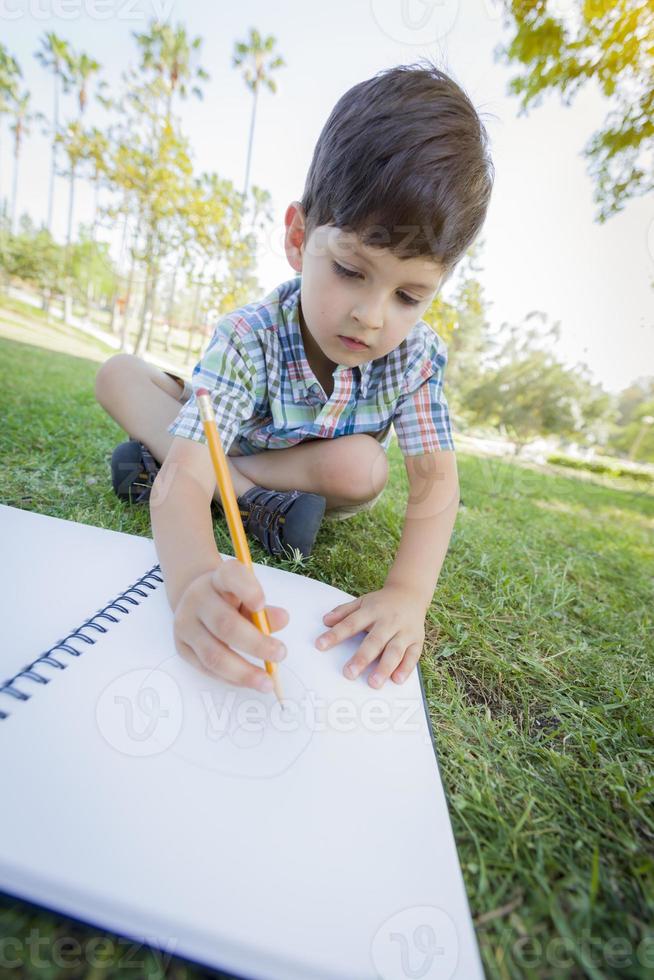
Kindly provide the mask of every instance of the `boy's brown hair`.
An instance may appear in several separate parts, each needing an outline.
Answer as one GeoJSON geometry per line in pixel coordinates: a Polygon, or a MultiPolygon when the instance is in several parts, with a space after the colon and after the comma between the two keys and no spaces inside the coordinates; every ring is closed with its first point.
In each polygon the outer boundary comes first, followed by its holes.
{"type": "Polygon", "coordinates": [[[489,153],[487,133],[471,101],[459,85],[432,63],[396,66],[350,88],[336,103],[319,137],[309,169],[301,202],[306,216],[305,240],[318,225],[333,225],[358,235],[365,246],[387,248],[399,258],[425,256],[436,260],[449,275],[478,234],[484,222],[494,179],[494,167],[489,153]]]}

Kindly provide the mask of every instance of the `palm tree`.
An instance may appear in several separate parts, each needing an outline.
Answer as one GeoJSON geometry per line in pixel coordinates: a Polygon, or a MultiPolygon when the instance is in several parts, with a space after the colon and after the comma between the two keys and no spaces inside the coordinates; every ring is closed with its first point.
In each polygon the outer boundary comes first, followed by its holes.
{"type": "Polygon", "coordinates": [[[19,161],[23,138],[29,135],[31,123],[41,117],[41,113],[33,113],[29,112],[30,93],[26,91],[16,97],[13,108],[13,122],[10,128],[14,135],[14,167],[12,197],[11,218],[10,226],[12,234],[15,233],[15,223],[16,219],[19,161]]]}
{"type": "Polygon", "coordinates": [[[59,106],[60,86],[63,86],[63,91],[68,92],[70,81],[67,69],[70,62],[70,52],[68,43],[53,32],[47,32],[41,40],[41,48],[35,52],[36,58],[46,70],[51,70],[54,75],[54,99],[52,123],[52,151],[48,206],[47,229],[51,232],[53,208],[57,149],[57,135],[59,127],[59,106]]]}
{"type": "Polygon", "coordinates": [[[89,156],[89,141],[80,121],[76,120],[68,124],[57,136],[57,142],[62,145],[67,159],[67,168],[60,172],[60,176],[67,176],[69,180],[69,196],[67,222],[64,275],[65,279],[64,300],[64,322],[69,322],[72,311],[72,303],[71,286],[69,273],[73,224],[73,218],[76,177],[79,165],[89,156]]]}
{"type": "Polygon", "coordinates": [[[96,127],[92,127],[87,133],[87,158],[91,166],[91,174],[90,179],[94,189],[93,200],[93,217],[91,229],[91,240],[95,241],[99,212],[99,195],[101,179],[106,176],[108,168],[109,146],[109,140],[106,134],[101,131],[96,127]]]}
{"type": "Polygon", "coordinates": [[[274,80],[270,78],[268,73],[286,65],[281,56],[272,57],[272,53],[276,40],[272,35],[264,39],[256,29],[250,28],[249,42],[236,42],[232,67],[238,67],[243,66],[243,74],[247,87],[253,92],[254,98],[251,121],[243,198],[247,196],[258,92],[261,84],[265,83],[272,92],[276,93],[276,85],[274,80]]]}
{"type": "MultiPolygon", "coordinates": [[[[17,62],[9,53],[6,47],[0,42],[0,138],[1,136],[3,116],[10,114],[18,94],[18,84],[23,75],[17,62]]],[[[3,197],[0,191],[0,213],[2,210],[3,197]]],[[[0,139],[0,162],[1,160],[1,137],[0,139]]]]}
{"type": "MultiPolygon", "coordinates": [[[[68,125],[63,144],[68,155],[69,169],[69,199],[66,244],[66,267],[70,265],[70,256],[75,186],[78,164],[89,156],[89,139],[83,128],[83,117],[88,101],[88,93],[89,83],[92,76],[100,71],[101,65],[84,53],[76,54],[71,50],[67,56],[68,84],[76,89],[79,113],[77,122],[68,125]]],[[[69,321],[72,310],[72,300],[70,288],[70,280],[67,276],[64,300],[64,320],[69,321]]]]}
{"type": "Polygon", "coordinates": [[[90,152],[88,135],[84,130],[80,121],[76,119],[63,127],[57,137],[57,143],[62,146],[67,160],[67,166],[58,172],[58,176],[67,177],[69,181],[69,195],[66,237],[66,245],[69,249],[72,241],[75,188],[75,183],[79,166],[82,162],[88,158],[90,152]]]}
{"type": "Polygon", "coordinates": [[[87,106],[88,98],[88,89],[89,81],[92,75],[100,71],[101,65],[96,61],[88,56],[84,53],[77,55],[71,53],[69,63],[70,80],[72,85],[77,87],[77,96],[79,108],[79,118],[81,119],[87,106]]]}
{"type": "MultiPolygon", "coordinates": [[[[157,77],[164,82],[166,94],[166,119],[170,119],[173,97],[177,91],[183,99],[190,93],[187,83],[194,80],[207,81],[210,75],[200,66],[194,69],[191,65],[194,53],[199,51],[202,41],[201,36],[189,41],[186,30],[180,23],[174,29],[168,24],[152,21],[149,33],[133,34],[142,50],[142,68],[152,69],[157,77]]],[[[202,92],[198,85],[192,85],[190,92],[202,99],[202,92]]]]}

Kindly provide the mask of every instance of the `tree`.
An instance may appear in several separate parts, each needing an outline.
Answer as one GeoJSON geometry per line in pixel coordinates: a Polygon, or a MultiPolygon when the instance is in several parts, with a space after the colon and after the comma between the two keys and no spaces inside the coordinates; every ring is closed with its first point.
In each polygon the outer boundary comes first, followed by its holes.
{"type": "Polygon", "coordinates": [[[68,44],[65,40],[60,38],[53,32],[47,32],[41,40],[41,48],[35,52],[36,57],[43,67],[53,72],[54,78],[54,98],[52,124],[52,150],[48,205],[47,228],[51,232],[53,209],[55,176],[57,161],[57,137],[59,129],[59,110],[60,88],[65,92],[69,91],[70,81],[68,73],[68,67],[70,60],[70,52],[68,44]]]}
{"type": "Polygon", "coordinates": [[[495,366],[484,371],[479,382],[467,395],[466,408],[476,423],[502,426],[515,442],[518,451],[529,441],[537,436],[556,435],[568,438],[582,436],[589,442],[597,441],[596,426],[608,418],[612,410],[612,398],[598,385],[592,383],[583,364],[570,369],[558,362],[549,349],[543,349],[541,345],[551,348],[559,338],[560,325],[556,322],[544,334],[534,325],[528,325],[533,318],[545,324],[546,316],[538,311],[528,315],[525,324],[518,326],[503,325],[504,338],[499,340],[495,366]]]}
{"type": "MultiPolygon", "coordinates": [[[[22,75],[21,69],[16,61],[9,53],[6,47],[0,42],[0,161],[1,159],[1,152],[3,117],[11,113],[18,97],[18,88],[22,75]]],[[[8,284],[7,264],[8,260],[9,222],[7,206],[4,196],[0,190],[0,267],[3,271],[0,277],[0,291],[4,291],[8,284]]],[[[2,174],[0,170],[0,179],[2,174]]]]}
{"type": "Polygon", "coordinates": [[[143,242],[134,250],[144,269],[144,293],[135,352],[143,354],[148,338],[148,323],[152,313],[156,284],[163,259],[170,249],[167,234],[170,223],[175,221],[184,187],[193,172],[186,139],[167,122],[162,128],[158,142],[153,146],[148,138],[119,144],[112,162],[111,175],[115,185],[128,193],[137,216],[137,225],[143,242]]]}
{"type": "Polygon", "coordinates": [[[86,226],[81,226],[79,241],[73,245],[70,257],[70,274],[77,291],[79,297],[88,299],[92,294],[95,300],[102,300],[106,305],[111,297],[115,287],[115,277],[107,243],[97,242],[91,237],[90,228],[86,226]]]}
{"type": "Polygon", "coordinates": [[[75,191],[75,183],[79,166],[88,157],[88,140],[87,135],[79,121],[73,121],[59,132],[56,139],[57,144],[61,146],[65,154],[67,166],[57,171],[60,176],[66,176],[69,181],[69,193],[64,270],[65,287],[64,294],[64,321],[69,321],[72,310],[72,302],[69,279],[70,267],[70,255],[73,231],[73,222],[75,191]]]}
{"type": "Polygon", "coordinates": [[[40,113],[32,113],[29,108],[31,95],[26,91],[16,97],[13,107],[13,121],[10,129],[14,136],[14,168],[10,230],[14,232],[17,214],[17,200],[19,160],[24,138],[29,135],[32,122],[42,118],[40,113]]]}
{"type": "Polygon", "coordinates": [[[251,28],[248,42],[236,42],[233,58],[232,67],[242,67],[244,80],[248,88],[252,91],[254,96],[251,119],[243,198],[247,196],[258,93],[261,84],[267,85],[271,92],[276,93],[276,83],[268,73],[286,65],[281,56],[272,57],[272,53],[276,40],[272,35],[263,40],[258,30],[251,28]]]}
{"type": "Polygon", "coordinates": [[[20,220],[18,233],[10,238],[6,260],[7,273],[20,279],[33,282],[37,287],[55,290],[58,274],[60,246],[55,243],[47,229],[43,228],[37,231],[28,215],[24,214],[20,220]]]}
{"type": "MultiPolygon", "coordinates": [[[[76,89],[79,112],[77,121],[69,124],[61,138],[61,142],[68,156],[69,197],[66,244],[66,266],[65,270],[66,282],[64,305],[64,320],[69,321],[72,311],[71,283],[69,279],[75,190],[79,164],[90,156],[91,149],[89,135],[83,130],[83,118],[88,102],[88,91],[91,78],[100,71],[101,65],[84,53],[77,54],[71,51],[67,55],[69,86],[76,89]]],[[[60,141],[57,135],[56,142],[60,141]]]]}
{"type": "MultiPolygon", "coordinates": [[[[183,25],[179,24],[174,29],[168,24],[152,21],[146,34],[133,33],[141,50],[141,68],[145,71],[152,70],[163,83],[166,102],[165,117],[170,120],[174,95],[177,91],[182,98],[186,98],[189,92],[187,81],[208,81],[210,76],[201,66],[193,67],[192,62],[202,43],[202,37],[197,37],[190,41],[183,25]]],[[[192,85],[190,91],[199,98],[203,98],[199,85],[192,85]]]]}
{"type": "Polygon", "coordinates": [[[539,105],[546,90],[559,90],[567,106],[588,79],[594,79],[612,106],[603,128],[592,136],[583,150],[595,183],[594,201],[599,205],[597,217],[600,223],[622,209],[629,198],[649,192],[654,188],[654,5],[636,0],[570,0],[563,6],[555,0],[505,0],[505,26],[516,31],[507,46],[501,43],[494,52],[507,63],[517,62],[527,70],[510,81],[509,91],[521,97],[521,115],[532,105],[539,105]]]}
{"type": "MultiPolygon", "coordinates": [[[[210,309],[216,314],[243,305],[258,287],[254,272],[256,256],[256,239],[252,232],[244,232],[245,210],[243,199],[231,181],[220,178],[216,173],[204,173],[190,185],[180,213],[191,234],[185,238],[182,253],[182,264],[189,282],[193,288],[193,297],[187,353],[187,362],[191,357],[198,323],[210,309]]],[[[264,224],[271,220],[269,194],[255,187],[252,192],[264,224]]]]}
{"type": "Polygon", "coordinates": [[[68,63],[70,82],[71,86],[77,88],[77,96],[79,111],[79,118],[82,118],[88,103],[88,89],[90,80],[94,74],[100,73],[101,65],[96,61],[83,52],[78,55],[71,52],[68,63]]]}
{"type": "MultiPolygon", "coordinates": [[[[1,142],[3,117],[11,113],[15,102],[18,96],[18,86],[22,76],[21,70],[16,60],[9,53],[6,47],[0,42],[0,165],[1,163],[1,142]]],[[[3,196],[0,190],[0,206],[2,206],[3,196]]],[[[0,179],[2,175],[0,171],[0,179]]]]}
{"type": "Polygon", "coordinates": [[[483,288],[477,276],[482,269],[477,263],[482,247],[481,242],[476,242],[468,251],[464,259],[457,268],[455,284],[451,302],[447,302],[439,295],[423,317],[445,342],[448,349],[448,361],[445,377],[446,391],[450,405],[458,415],[464,417],[467,394],[477,384],[482,373],[484,357],[489,347],[489,324],[486,318],[487,305],[483,295],[483,288]]]}
{"type": "Polygon", "coordinates": [[[101,183],[107,172],[107,161],[109,150],[109,137],[95,126],[86,132],[86,159],[91,164],[90,180],[93,186],[93,216],[91,228],[91,239],[95,240],[99,216],[99,193],[101,183]]]}
{"type": "Polygon", "coordinates": [[[611,433],[609,441],[610,448],[621,455],[647,462],[654,462],[654,426],[648,421],[654,414],[654,377],[642,377],[637,379],[618,395],[616,424],[611,433]]]}

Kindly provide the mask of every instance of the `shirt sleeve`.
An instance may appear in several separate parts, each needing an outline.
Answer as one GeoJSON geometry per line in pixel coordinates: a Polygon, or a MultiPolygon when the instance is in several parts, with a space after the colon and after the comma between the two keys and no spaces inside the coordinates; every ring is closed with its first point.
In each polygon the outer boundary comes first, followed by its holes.
{"type": "Polygon", "coordinates": [[[240,424],[252,417],[256,399],[258,373],[255,358],[246,339],[231,320],[226,319],[219,322],[204,354],[193,370],[192,381],[193,392],[167,431],[172,434],[205,443],[206,440],[195,392],[203,387],[209,391],[224,452],[227,454],[238,433],[240,424]]]}
{"type": "Polygon", "coordinates": [[[455,450],[447,401],[443,389],[444,374],[448,356],[446,345],[431,328],[426,325],[428,332],[423,349],[407,373],[400,398],[397,403],[393,421],[400,449],[404,456],[420,455],[436,451],[455,450]]]}

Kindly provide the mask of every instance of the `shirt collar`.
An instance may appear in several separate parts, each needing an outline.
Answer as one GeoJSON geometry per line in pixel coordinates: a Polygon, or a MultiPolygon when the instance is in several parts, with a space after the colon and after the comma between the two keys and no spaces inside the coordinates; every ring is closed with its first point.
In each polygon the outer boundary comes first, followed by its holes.
{"type": "MultiPolygon", "coordinates": [[[[299,319],[299,308],[301,276],[298,276],[279,286],[279,306],[281,318],[286,326],[285,336],[288,347],[286,352],[288,360],[290,381],[295,398],[305,397],[312,387],[318,383],[306,357],[299,319]]],[[[360,366],[350,367],[338,364],[334,371],[334,376],[351,370],[360,382],[360,393],[363,398],[367,397],[374,361],[369,361],[360,366]]]]}

